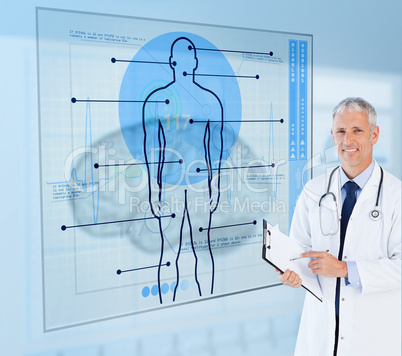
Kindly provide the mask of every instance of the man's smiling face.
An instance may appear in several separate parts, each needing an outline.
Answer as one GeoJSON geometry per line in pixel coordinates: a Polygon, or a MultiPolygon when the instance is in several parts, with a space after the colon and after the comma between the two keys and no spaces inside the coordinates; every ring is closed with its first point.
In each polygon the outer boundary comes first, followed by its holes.
{"type": "Polygon", "coordinates": [[[354,178],[367,168],[372,163],[373,145],[378,141],[379,129],[377,125],[372,132],[367,116],[364,112],[344,110],[337,114],[333,120],[333,127],[331,133],[335,144],[337,148],[337,152],[341,160],[342,167],[346,174],[350,179],[354,178]]]}

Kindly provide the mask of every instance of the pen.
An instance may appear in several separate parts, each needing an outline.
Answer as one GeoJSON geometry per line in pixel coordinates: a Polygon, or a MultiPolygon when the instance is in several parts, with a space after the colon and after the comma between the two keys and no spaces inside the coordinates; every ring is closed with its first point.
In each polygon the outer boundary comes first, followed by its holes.
{"type": "MultiPolygon", "coordinates": [[[[301,259],[304,257],[298,257],[290,259],[290,261],[299,260],[297,259],[301,259]]],[[[327,252],[329,252],[329,250],[324,251],[327,252]]]]}

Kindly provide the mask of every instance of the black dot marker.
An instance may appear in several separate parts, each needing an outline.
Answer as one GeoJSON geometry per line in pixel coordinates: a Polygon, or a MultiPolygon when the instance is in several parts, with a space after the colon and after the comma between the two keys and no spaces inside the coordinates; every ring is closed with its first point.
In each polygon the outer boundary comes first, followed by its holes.
{"type": "Polygon", "coordinates": [[[171,103],[170,102],[169,99],[166,99],[165,102],[167,104],[171,103]]]}
{"type": "Polygon", "coordinates": [[[177,215],[173,213],[171,216],[173,218],[177,217],[175,216],[177,215]]]}
{"type": "Polygon", "coordinates": [[[64,225],[62,225],[61,228],[62,231],[65,231],[67,227],[64,225]]]}
{"type": "Polygon", "coordinates": [[[190,124],[193,124],[194,122],[193,118],[192,120],[191,118],[189,121],[190,124]]]}
{"type": "Polygon", "coordinates": [[[119,276],[122,272],[120,269],[116,271],[116,272],[119,276]]]}
{"type": "Polygon", "coordinates": [[[273,162],[272,167],[275,167],[275,164],[273,162]]]}
{"type": "Polygon", "coordinates": [[[95,169],[98,169],[99,168],[99,164],[97,163],[95,163],[94,166],[95,169]]]}
{"type": "Polygon", "coordinates": [[[111,58],[111,62],[114,63],[116,62],[116,60],[113,56],[113,58],[111,58]]]}
{"type": "Polygon", "coordinates": [[[71,102],[74,103],[76,103],[76,99],[74,96],[72,99],[71,97],[71,102]]]}
{"type": "Polygon", "coordinates": [[[175,62],[174,60],[172,63],[173,66],[176,66],[177,64],[176,60],[175,62]]]}
{"type": "Polygon", "coordinates": [[[200,168],[197,168],[196,171],[198,174],[200,172],[200,168]]]}
{"type": "Polygon", "coordinates": [[[281,119],[280,122],[283,123],[284,121],[284,119],[281,119]]]}
{"type": "Polygon", "coordinates": [[[260,77],[259,75],[256,75],[256,76],[257,81],[260,77]]]}
{"type": "Polygon", "coordinates": [[[182,164],[183,163],[183,159],[180,159],[179,162],[179,164],[182,164]]]}
{"type": "Polygon", "coordinates": [[[199,231],[202,232],[203,230],[202,226],[201,228],[200,226],[199,231]]]}
{"type": "Polygon", "coordinates": [[[182,75],[186,77],[187,76],[187,72],[185,70],[183,73],[184,74],[182,75]]]}
{"type": "Polygon", "coordinates": [[[166,264],[167,267],[168,265],[168,267],[172,264],[168,261],[166,264]]]}
{"type": "Polygon", "coordinates": [[[256,225],[257,223],[256,219],[255,221],[254,219],[253,224],[256,225]]]}

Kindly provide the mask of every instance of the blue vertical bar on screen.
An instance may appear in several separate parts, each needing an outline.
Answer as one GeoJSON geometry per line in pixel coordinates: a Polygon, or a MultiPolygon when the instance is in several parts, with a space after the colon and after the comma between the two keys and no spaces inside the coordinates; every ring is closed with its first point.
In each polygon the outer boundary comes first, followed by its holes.
{"type": "Polygon", "coordinates": [[[289,223],[289,230],[297,200],[302,190],[302,174],[303,168],[306,163],[308,154],[307,149],[307,141],[308,137],[307,132],[307,106],[308,94],[307,90],[308,86],[308,41],[290,40],[289,41],[289,205],[288,209],[289,223]]]}
{"type": "Polygon", "coordinates": [[[289,223],[288,227],[290,232],[290,228],[297,196],[296,185],[297,173],[297,155],[298,125],[297,127],[298,119],[298,81],[299,77],[298,72],[299,67],[298,58],[298,40],[294,40],[290,39],[289,42],[289,148],[288,158],[289,160],[289,190],[288,211],[289,223]]]}
{"type": "Polygon", "coordinates": [[[299,41],[299,76],[298,80],[299,84],[299,103],[298,142],[298,159],[303,161],[307,160],[307,68],[307,41],[299,41]]]}
{"type": "Polygon", "coordinates": [[[298,59],[298,40],[289,40],[289,161],[297,161],[297,114],[298,104],[297,106],[298,98],[298,66],[299,68],[298,59]]]}

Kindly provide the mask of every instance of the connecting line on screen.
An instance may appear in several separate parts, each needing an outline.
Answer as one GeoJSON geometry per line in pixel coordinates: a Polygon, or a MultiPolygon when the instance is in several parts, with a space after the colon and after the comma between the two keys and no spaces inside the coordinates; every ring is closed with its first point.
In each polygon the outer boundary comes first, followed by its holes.
{"type": "Polygon", "coordinates": [[[96,223],[86,224],[77,225],[71,226],[62,225],[60,230],[64,231],[70,228],[77,228],[93,226],[120,223],[136,221],[141,221],[153,219],[171,218],[175,218],[176,215],[173,213],[174,214],[164,216],[160,216],[159,218],[154,217],[142,218],[123,220],[113,221],[96,223]]]}
{"type": "Polygon", "coordinates": [[[121,59],[111,58],[111,62],[114,63],[118,62],[135,63],[152,64],[169,65],[171,64],[168,62],[151,61],[147,61],[129,60],[125,60],[121,59]]]}
{"type": "Polygon", "coordinates": [[[257,79],[257,81],[260,77],[258,74],[254,76],[231,75],[219,74],[201,74],[195,73],[191,74],[186,72],[183,72],[183,76],[187,76],[200,77],[204,76],[205,77],[221,77],[238,78],[242,78],[257,79]]]}
{"type": "Polygon", "coordinates": [[[197,173],[211,170],[211,171],[222,170],[240,169],[256,168],[275,167],[275,164],[271,164],[269,165],[262,165],[250,166],[232,167],[223,167],[212,169],[205,169],[197,168],[196,171],[197,173]]]}
{"type": "Polygon", "coordinates": [[[196,48],[197,51],[208,51],[223,52],[234,53],[247,54],[251,54],[266,55],[273,56],[273,52],[272,51],[268,52],[256,52],[248,51],[230,50],[214,49],[202,48],[196,48]]]}
{"type": "MultiPolygon", "coordinates": [[[[111,164],[107,164],[103,165],[96,163],[94,164],[94,168],[97,169],[103,167],[111,167],[124,166],[143,165],[147,165],[147,164],[151,165],[156,164],[160,164],[160,162],[155,162],[141,163],[135,162],[137,163],[129,163],[111,164]]],[[[163,163],[165,164],[173,164],[177,163],[181,164],[183,163],[183,159],[181,159],[177,161],[167,161],[163,163]]]]}
{"type": "Polygon", "coordinates": [[[248,225],[256,225],[257,223],[257,221],[255,219],[254,221],[246,223],[235,224],[229,225],[219,226],[207,228],[200,227],[199,230],[200,232],[214,229],[227,228],[239,226],[248,225]]]}
{"type": "MultiPolygon", "coordinates": [[[[157,268],[160,266],[158,265],[154,265],[156,266],[150,266],[138,268],[125,270],[123,270],[119,269],[115,272],[119,275],[123,273],[130,272],[132,272],[146,269],[157,268]]],[[[168,267],[172,264],[168,261],[166,264],[162,264],[161,266],[166,266],[168,267]]]]}
{"type": "MultiPolygon", "coordinates": [[[[226,120],[222,123],[234,123],[238,122],[245,123],[283,123],[284,121],[284,119],[279,119],[277,120],[226,120]]],[[[210,123],[216,122],[220,122],[222,121],[214,120],[208,120],[210,121],[202,120],[196,120],[190,119],[189,122],[191,124],[197,123],[201,123],[212,122],[210,123]]]]}
{"type": "MultiPolygon", "coordinates": [[[[70,99],[73,104],[79,102],[87,102],[106,103],[113,103],[117,102],[118,103],[122,102],[127,103],[143,103],[146,101],[142,100],[110,100],[90,99],[77,99],[74,97],[70,99]]],[[[166,100],[160,101],[148,101],[146,102],[158,103],[162,103],[169,104],[170,102],[167,98],[166,100]]]]}

